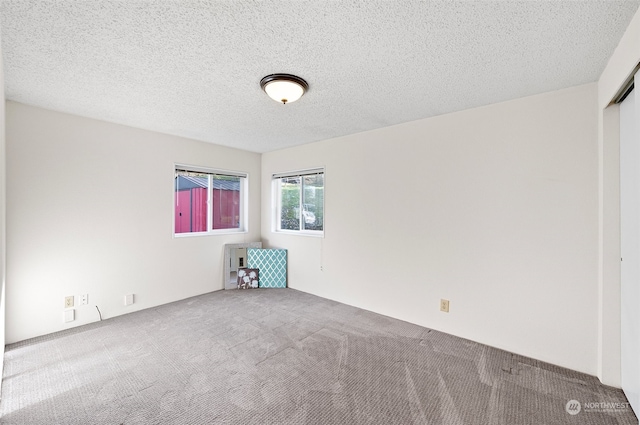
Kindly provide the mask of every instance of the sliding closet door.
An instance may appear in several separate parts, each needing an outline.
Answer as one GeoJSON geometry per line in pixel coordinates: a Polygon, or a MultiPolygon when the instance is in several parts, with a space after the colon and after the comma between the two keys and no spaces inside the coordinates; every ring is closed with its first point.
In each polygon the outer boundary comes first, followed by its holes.
{"type": "Polygon", "coordinates": [[[621,229],[621,358],[622,387],[636,415],[640,415],[640,93],[634,89],[620,105],[620,165],[621,229]]]}

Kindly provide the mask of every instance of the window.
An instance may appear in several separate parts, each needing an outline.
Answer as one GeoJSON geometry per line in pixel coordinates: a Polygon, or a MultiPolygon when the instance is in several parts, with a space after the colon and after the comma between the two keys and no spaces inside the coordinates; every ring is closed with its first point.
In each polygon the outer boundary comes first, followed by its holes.
{"type": "Polygon", "coordinates": [[[273,184],[276,197],[276,231],[289,231],[321,235],[324,229],[324,169],[315,169],[298,172],[273,174],[273,184]]]}
{"type": "Polygon", "coordinates": [[[193,234],[208,234],[238,232],[246,231],[245,200],[247,174],[176,165],[175,170],[174,195],[174,233],[178,235],[193,234]]]}

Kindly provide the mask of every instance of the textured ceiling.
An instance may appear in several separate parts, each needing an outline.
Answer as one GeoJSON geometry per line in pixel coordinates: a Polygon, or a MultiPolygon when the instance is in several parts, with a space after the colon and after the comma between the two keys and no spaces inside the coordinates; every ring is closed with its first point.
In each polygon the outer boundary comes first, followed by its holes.
{"type": "Polygon", "coordinates": [[[638,7],[639,1],[351,1],[267,1],[117,0],[0,0],[0,10],[7,99],[60,111],[259,152],[264,152],[596,81],[638,7]],[[300,101],[287,105],[276,104],[261,91],[258,83],[264,75],[280,72],[296,74],[306,79],[311,89],[300,101]]]}

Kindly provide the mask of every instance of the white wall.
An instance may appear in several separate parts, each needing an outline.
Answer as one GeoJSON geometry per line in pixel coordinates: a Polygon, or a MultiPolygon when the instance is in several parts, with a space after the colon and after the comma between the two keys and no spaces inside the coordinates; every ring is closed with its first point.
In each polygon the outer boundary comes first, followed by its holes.
{"type": "Polygon", "coordinates": [[[262,161],[262,237],[267,246],[289,249],[290,287],[594,375],[597,369],[597,108],[597,86],[591,84],[264,154],[262,161]],[[272,233],[271,173],[325,165],[326,169],[325,238],[294,236],[272,233]],[[450,314],[439,312],[440,297],[451,300],[450,314]]]}
{"type": "Polygon", "coordinates": [[[260,235],[260,155],[205,143],[41,109],[7,101],[7,321],[6,336],[9,343],[98,320],[97,304],[105,318],[119,315],[223,288],[223,244],[258,240],[260,235]],[[180,238],[172,237],[174,162],[248,172],[250,188],[250,232],[245,234],[180,238]],[[63,323],[64,296],[89,293],[89,305],[76,307],[76,321],[67,324],[63,323]],[[128,293],[135,293],[136,303],[125,308],[122,297],[128,293]]]}
{"type": "Polygon", "coordinates": [[[2,51],[0,46],[0,381],[3,374],[4,351],[5,343],[5,291],[6,269],[6,206],[5,185],[6,180],[5,173],[6,169],[5,138],[5,110],[4,79],[2,55],[2,51]]]}
{"type": "Polygon", "coordinates": [[[620,295],[620,175],[619,140],[620,136],[619,117],[619,106],[609,104],[625,82],[634,72],[635,67],[640,61],[640,10],[635,15],[608,63],[598,82],[598,222],[599,226],[598,257],[598,376],[603,383],[618,387],[621,383],[620,366],[621,348],[620,339],[620,295]]]}

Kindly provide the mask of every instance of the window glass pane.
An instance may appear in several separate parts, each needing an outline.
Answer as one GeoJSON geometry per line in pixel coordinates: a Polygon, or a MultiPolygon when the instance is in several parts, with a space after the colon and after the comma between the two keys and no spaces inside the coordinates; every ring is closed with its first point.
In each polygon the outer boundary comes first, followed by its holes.
{"type": "Polygon", "coordinates": [[[324,174],[303,176],[303,194],[302,217],[302,225],[305,230],[323,230],[323,221],[324,186],[324,174]]]}
{"type": "Polygon", "coordinates": [[[178,174],[175,179],[175,233],[203,232],[207,230],[207,202],[208,178],[207,174],[191,173],[178,174]]]}
{"type": "Polygon", "coordinates": [[[240,177],[222,176],[213,176],[212,206],[213,210],[212,217],[212,229],[236,229],[240,227],[240,192],[241,184],[240,177]]]}
{"type": "Polygon", "coordinates": [[[283,230],[300,230],[300,201],[301,177],[288,177],[280,179],[280,193],[281,197],[280,214],[280,228],[283,230]]]}
{"type": "Polygon", "coordinates": [[[219,172],[215,169],[191,168],[176,165],[174,188],[174,223],[175,235],[192,233],[211,234],[244,231],[246,224],[246,211],[243,205],[246,186],[247,177],[239,173],[231,172],[219,172]]]}

